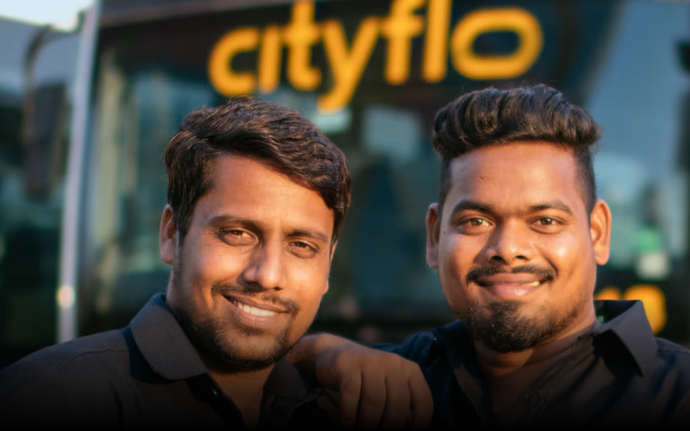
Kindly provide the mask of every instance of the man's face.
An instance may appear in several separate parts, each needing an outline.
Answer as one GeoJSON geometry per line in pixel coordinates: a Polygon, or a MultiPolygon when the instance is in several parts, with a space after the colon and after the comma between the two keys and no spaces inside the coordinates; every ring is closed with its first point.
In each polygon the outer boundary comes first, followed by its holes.
{"type": "Polygon", "coordinates": [[[590,218],[584,202],[575,159],[571,152],[547,143],[516,143],[481,148],[454,159],[450,165],[451,185],[440,216],[436,205],[431,205],[427,219],[427,262],[438,271],[444,293],[451,307],[479,340],[497,352],[520,351],[567,333],[594,316],[592,298],[596,274],[596,265],[605,263],[608,258],[610,213],[604,201],[598,201],[590,218]]]}
{"type": "Polygon", "coordinates": [[[322,296],[327,291],[334,217],[318,192],[306,188],[262,162],[239,156],[223,156],[216,161],[214,187],[196,202],[186,235],[179,245],[177,229],[173,222],[170,208],[166,207],[161,224],[161,256],[165,262],[173,265],[166,301],[190,339],[208,363],[220,371],[246,371],[266,368],[285,355],[306,331],[314,319],[322,296]]]}

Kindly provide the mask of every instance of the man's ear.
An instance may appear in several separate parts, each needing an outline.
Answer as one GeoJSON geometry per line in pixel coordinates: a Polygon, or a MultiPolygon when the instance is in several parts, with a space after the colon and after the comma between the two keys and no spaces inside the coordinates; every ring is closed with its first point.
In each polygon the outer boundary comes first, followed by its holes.
{"type": "Polygon", "coordinates": [[[172,265],[174,261],[175,253],[177,247],[178,235],[177,227],[173,219],[173,210],[170,205],[166,204],[161,219],[159,230],[159,250],[161,259],[167,264],[172,265]]]}
{"type": "Polygon", "coordinates": [[[426,247],[426,257],[427,263],[431,268],[436,269],[438,268],[438,250],[440,234],[441,218],[437,203],[433,203],[429,207],[426,218],[426,228],[427,232],[426,247]]]}
{"type": "Polygon", "coordinates": [[[590,234],[595,256],[595,260],[598,265],[603,265],[609,260],[610,246],[610,237],[612,218],[610,208],[604,200],[599,199],[596,203],[590,215],[590,234]]]}

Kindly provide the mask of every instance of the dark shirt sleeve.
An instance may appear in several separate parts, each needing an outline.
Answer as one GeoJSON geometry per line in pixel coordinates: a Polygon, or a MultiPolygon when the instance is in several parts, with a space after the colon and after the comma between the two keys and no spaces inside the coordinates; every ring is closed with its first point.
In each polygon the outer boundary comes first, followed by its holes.
{"type": "Polygon", "coordinates": [[[0,372],[0,415],[4,423],[19,425],[22,429],[31,429],[41,427],[58,427],[62,425],[74,429],[83,420],[88,418],[93,412],[70,388],[69,382],[64,381],[64,377],[59,371],[43,364],[31,361],[23,360],[5,369],[0,372]]]}
{"type": "Polygon", "coordinates": [[[430,348],[433,343],[434,337],[430,332],[419,332],[410,336],[401,344],[382,343],[371,346],[375,349],[397,354],[407,359],[420,363],[426,359],[429,352],[430,348]]]}

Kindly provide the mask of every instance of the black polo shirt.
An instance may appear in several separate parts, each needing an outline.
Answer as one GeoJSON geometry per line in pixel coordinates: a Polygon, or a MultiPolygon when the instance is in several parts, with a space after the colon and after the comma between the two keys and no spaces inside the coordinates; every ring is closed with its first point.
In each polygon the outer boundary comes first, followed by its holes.
{"type": "Polygon", "coordinates": [[[492,410],[489,391],[478,365],[473,342],[461,322],[454,322],[444,327],[413,335],[401,345],[384,345],[379,347],[418,362],[433,393],[434,406],[433,429],[523,429],[528,430],[555,429],[601,430],[674,429],[690,430],[690,351],[663,339],[655,338],[646,317],[642,303],[635,301],[596,301],[597,316],[602,323],[576,341],[570,354],[557,362],[525,389],[501,422],[497,422],[492,410]]]}
{"type": "MultiPolygon", "coordinates": [[[[125,328],[77,339],[41,350],[0,371],[0,420],[6,424],[17,424],[26,430],[35,425],[56,427],[65,426],[69,429],[140,429],[147,427],[154,429],[245,429],[241,413],[229,397],[225,396],[210,374],[166,305],[162,295],[155,295],[125,328]]],[[[315,403],[319,396],[285,358],[276,363],[264,387],[259,428],[270,429],[331,429],[338,426],[315,403]]]]}

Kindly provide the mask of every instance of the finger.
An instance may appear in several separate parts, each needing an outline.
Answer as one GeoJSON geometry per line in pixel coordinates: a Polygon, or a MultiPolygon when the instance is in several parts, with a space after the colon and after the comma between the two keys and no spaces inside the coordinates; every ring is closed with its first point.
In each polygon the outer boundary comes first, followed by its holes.
{"type": "Polygon", "coordinates": [[[386,385],[386,398],[385,409],[380,422],[380,428],[385,429],[393,429],[398,430],[404,427],[404,425],[411,413],[410,396],[410,387],[405,373],[398,373],[393,376],[392,373],[387,376],[385,381],[386,385]]]}
{"type": "Polygon", "coordinates": [[[359,403],[360,403],[362,383],[361,374],[355,374],[342,381],[342,382],[339,388],[340,394],[340,421],[342,426],[346,428],[352,427],[356,424],[359,403]]]}
{"type": "Polygon", "coordinates": [[[423,374],[417,365],[410,375],[408,380],[410,395],[411,411],[412,415],[410,421],[411,429],[429,429],[433,413],[433,398],[429,387],[423,374]]]}
{"type": "Polygon", "coordinates": [[[378,428],[382,416],[385,408],[386,400],[386,395],[385,378],[379,373],[373,374],[371,373],[365,374],[366,378],[362,378],[362,386],[361,397],[359,405],[359,411],[357,417],[357,427],[367,429],[374,429],[378,428]]]}

